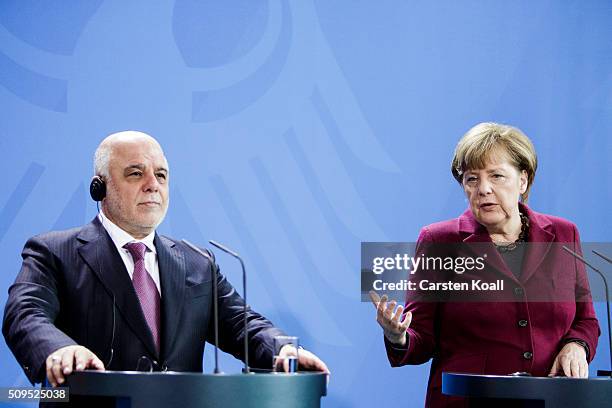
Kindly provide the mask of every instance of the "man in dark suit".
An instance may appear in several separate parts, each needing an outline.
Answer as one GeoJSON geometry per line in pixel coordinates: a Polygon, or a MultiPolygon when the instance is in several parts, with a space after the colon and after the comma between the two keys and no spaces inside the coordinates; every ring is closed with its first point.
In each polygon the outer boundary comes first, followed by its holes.
{"type": "MultiPolygon", "coordinates": [[[[94,199],[101,201],[101,212],[90,224],[72,230],[48,233],[31,238],[24,247],[22,269],[10,289],[3,322],[3,333],[7,343],[32,384],[46,379],[54,386],[62,384],[67,376],[75,370],[91,369],[129,370],[144,369],[201,372],[204,342],[212,339],[212,268],[217,267],[210,252],[204,256],[178,241],[156,234],[155,230],[165,216],[169,201],[169,167],[160,145],[155,139],[141,132],[128,131],[110,135],[100,144],[95,155],[94,199]]],[[[220,273],[218,279],[220,348],[244,360],[243,300],[220,273]]],[[[248,311],[249,359],[253,367],[272,367],[273,336],[284,334],[261,315],[248,311]]],[[[302,368],[329,372],[325,364],[312,353],[300,349],[298,362],[302,368]]],[[[280,353],[285,355],[296,354],[292,345],[286,345],[280,353]]]]}

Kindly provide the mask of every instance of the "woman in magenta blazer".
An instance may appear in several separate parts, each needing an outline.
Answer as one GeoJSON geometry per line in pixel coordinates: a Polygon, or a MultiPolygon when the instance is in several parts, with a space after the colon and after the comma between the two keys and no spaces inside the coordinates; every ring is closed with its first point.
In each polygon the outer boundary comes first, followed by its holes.
{"type": "Polygon", "coordinates": [[[424,363],[432,359],[426,402],[426,407],[449,407],[469,405],[465,399],[443,395],[441,391],[441,372],[455,372],[504,375],[515,372],[527,372],[534,376],[561,375],[584,378],[588,376],[588,364],[594,356],[600,331],[591,300],[586,272],[582,264],[567,256],[555,256],[552,249],[564,243],[580,252],[579,236],[575,225],[561,218],[537,213],[525,205],[537,169],[537,159],[532,143],[518,128],[492,123],[481,123],[469,130],[458,143],[452,163],[452,175],[462,185],[470,207],[458,218],[429,225],[421,229],[416,248],[423,248],[436,243],[483,243],[491,248],[486,270],[482,273],[503,279],[505,285],[498,302],[430,302],[419,300],[409,292],[405,308],[372,292],[372,300],[377,310],[377,321],[383,327],[387,354],[392,366],[424,363]]]}

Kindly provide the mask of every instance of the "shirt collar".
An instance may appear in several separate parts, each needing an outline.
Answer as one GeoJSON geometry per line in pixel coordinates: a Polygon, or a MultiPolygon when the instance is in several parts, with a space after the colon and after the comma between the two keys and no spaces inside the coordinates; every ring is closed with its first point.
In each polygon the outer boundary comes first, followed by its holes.
{"type": "Polygon", "coordinates": [[[134,242],[140,242],[144,243],[149,250],[155,254],[156,254],[156,250],[153,243],[155,235],[155,231],[140,240],[135,239],[135,238],[108,219],[104,214],[101,209],[98,216],[103,226],[108,233],[115,244],[119,248],[123,248],[127,243],[134,242]]]}

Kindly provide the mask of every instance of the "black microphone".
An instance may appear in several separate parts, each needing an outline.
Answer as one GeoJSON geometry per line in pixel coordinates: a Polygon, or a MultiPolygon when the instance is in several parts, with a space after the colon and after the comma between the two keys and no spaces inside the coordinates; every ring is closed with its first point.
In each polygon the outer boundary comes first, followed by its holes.
{"type": "Polygon", "coordinates": [[[206,258],[210,261],[212,265],[213,277],[213,302],[214,336],[214,374],[222,374],[219,368],[218,355],[218,333],[219,329],[218,318],[218,273],[217,266],[214,260],[210,255],[201,250],[197,247],[189,242],[183,238],[182,242],[193,250],[206,258]]]}
{"type": "Polygon", "coordinates": [[[235,252],[229,249],[221,244],[216,242],[212,240],[209,240],[209,243],[226,253],[239,260],[242,269],[243,285],[243,290],[244,308],[243,312],[244,328],[244,364],[243,373],[250,373],[250,370],[248,362],[249,351],[248,336],[248,324],[247,313],[248,309],[247,302],[247,291],[246,272],[244,263],[241,257],[235,252]]]}
{"type": "Polygon", "coordinates": [[[597,373],[598,376],[607,376],[612,377],[612,329],[610,323],[611,319],[610,310],[610,304],[608,287],[607,280],[603,273],[589,263],[580,255],[571,250],[567,246],[563,246],[563,249],[592,269],[594,271],[601,276],[604,283],[606,299],[607,316],[608,330],[608,348],[610,352],[610,366],[611,370],[598,370],[597,373]]]}
{"type": "Polygon", "coordinates": [[[111,363],[112,363],[114,355],[114,343],[116,327],[116,302],[114,292],[113,295],[113,304],[112,325],[112,332],[110,346],[110,356],[104,368],[109,369],[111,363]]]}

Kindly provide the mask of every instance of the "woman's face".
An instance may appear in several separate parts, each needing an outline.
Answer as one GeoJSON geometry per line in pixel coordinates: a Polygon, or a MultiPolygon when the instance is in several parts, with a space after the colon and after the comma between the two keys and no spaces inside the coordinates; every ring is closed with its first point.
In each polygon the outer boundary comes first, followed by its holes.
{"type": "Polygon", "coordinates": [[[518,206],[519,196],[526,191],[528,178],[525,170],[521,171],[511,164],[505,154],[492,153],[486,163],[485,168],[481,169],[471,169],[464,172],[462,184],[470,205],[471,210],[477,220],[491,232],[508,232],[503,229],[511,219],[519,216],[518,206]]]}

